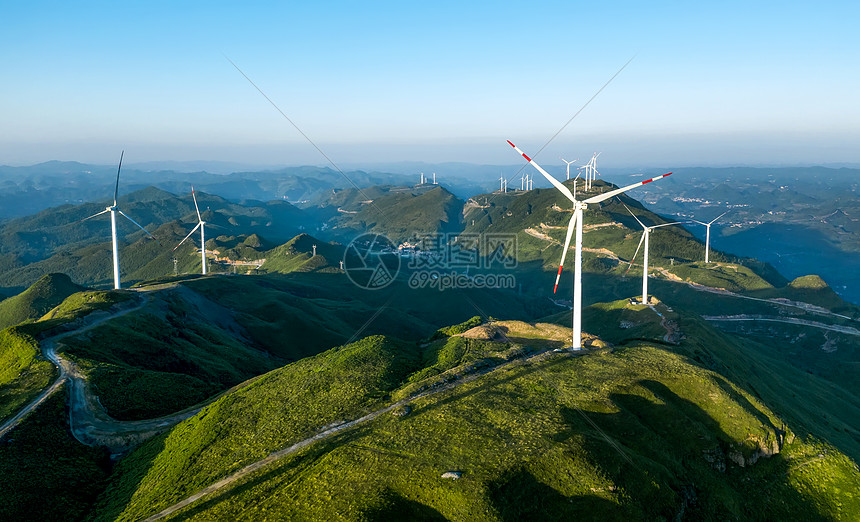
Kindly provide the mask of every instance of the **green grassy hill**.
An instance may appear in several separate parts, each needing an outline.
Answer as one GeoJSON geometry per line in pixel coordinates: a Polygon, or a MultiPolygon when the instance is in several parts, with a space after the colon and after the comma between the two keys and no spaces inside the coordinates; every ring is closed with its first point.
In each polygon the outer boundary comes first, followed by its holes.
{"type": "MultiPolygon", "coordinates": [[[[535,278],[538,270],[553,272],[558,265],[567,226],[571,216],[571,203],[555,189],[538,189],[526,192],[495,193],[475,196],[466,204],[464,212],[465,234],[500,233],[517,235],[518,263],[530,273],[523,274],[532,287],[539,285],[535,278]]],[[[787,281],[767,265],[751,260],[738,258],[715,251],[711,252],[712,266],[703,267],[704,245],[680,225],[656,229],[651,233],[649,263],[653,270],[663,268],[681,278],[738,291],[754,290],[784,285],[787,281]],[[732,265],[728,271],[719,267],[727,264],[732,265]]],[[[637,201],[635,190],[629,196],[624,194],[588,208],[584,213],[583,268],[585,272],[623,275],[628,273],[629,261],[634,263],[629,273],[641,275],[642,251],[632,260],[642,233],[642,228],[618,200],[627,205],[642,222],[649,226],[670,222],[660,216],[649,211],[637,201]]],[[[616,186],[598,180],[587,194],[581,193],[577,197],[585,197],[610,190],[616,186]]],[[[546,280],[555,279],[547,273],[546,280]]]]}
{"type": "MultiPolygon", "coordinates": [[[[465,320],[479,310],[492,314],[509,313],[515,318],[528,319],[557,309],[549,302],[491,290],[465,291],[465,298],[452,305],[452,293],[430,289],[414,292],[401,281],[382,292],[367,292],[353,285],[343,273],[323,270],[304,272],[300,269],[296,274],[249,277],[212,276],[184,281],[176,287],[138,293],[122,291],[115,294],[134,298],[136,309],[80,334],[65,337],[57,350],[74,360],[89,378],[92,388],[110,415],[123,420],[149,418],[177,411],[198,403],[238,383],[292,361],[312,355],[366,334],[379,333],[417,338],[429,337],[440,326],[465,320]]],[[[37,332],[87,312],[91,298],[101,294],[84,292],[71,296],[39,322],[32,323],[30,338],[11,331],[0,339],[5,347],[0,356],[8,359],[2,382],[16,389],[14,383],[30,374],[29,368],[38,362],[50,376],[52,366],[38,358],[37,332]]],[[[299,236],[290,246],[300,251],[306,248],[313,238],[299,236]]],[[[8,408],[13,409],[30,395],[22,392],[8,408]]],[[[39,389],[35,385],[25,387],[28,393],[39,389]]],[[[330,244],[319,252],[338,248],[330,244]]]]}
{"type": "MultiPolygon", "coordinates": [[[[0,225],[0,287],[25,288],[47,273],[66,273],[74,280],[89,285],[108,285],[112,279],[112,270],[109,217],[105,215],[86,221],[82,219],[104,210],[104,206],[97,203],[87,203],[80,205],[66,205],[46,210],[31,216],[11,220],[0,225]]],[[[135,282],[174,274],[173,257],[177,258],[176,270],[180,273],[199,271],[200,261],[188,253],[199,247],[195,237],[174,254],[173,249],[198,221],[190,194],[179,197],[169,192],[150,187],[119,197],[119,206],[126,213],[151,232],[160,242],[153,241],[123,217],[118,217],[118,236],[120,243],[120,268],[123,281],[135,282]]],[[[198,192],[198,201],[203,218],[213,226],[207,229],[207,237],[262,234],[276,244],[294,237],[309,219],[301,210],[284,201],[232,203],[218,196],[198,192]]]]}
{"type": "Polygon", "coordinates": [[[334,243],[325,243],[307,234],[301,234],[286,243],[268,251],[264,254],[266,261],[262,268],[265,272],[287,273],[297,271],[339,270],[339,263],[344,257],[344,246],[334,243]],[[316,246],[316,256],[312,255],[316,246]]]}
{"type": "Polygon", "coordinates": [[[462,202],[442,186],[426,186],[414,189],[387,186],[366,188],[361,190],[349,189],[335,192],[328,197],[317,202],[315,207],[305,210],[328,223],[327,236],[342,242],[348,242],[362,233],[369,232],[387,235],[396,244],[424,234],[455,232],[461,229],[460,218],[462,202]]]}
{"type": "MultiPolygon", "coordinates": [[[[449,391],[414,401],[398,415],[386,414],[299,451],[175,515],[172,519],[437,519],[474,520],[652,518],[726,519],[850,519],[860,513],[860,474],[846,450],[816,434],[816,427],[777,413],[749,389],[761,381],[739,382],[725,375],[738,370],[718,332],[709,333],[720,342],[709,347],[711,356],[726,356],[724,372],[707,368],[686,353],[698,344],[673,348],[636,340],[579,357],[560,352],[483,376],[449,391]],[[458,479],[442,477],[447,472],[457,472],[458,479]]],[[[244,390],[223,398],[169,433],[150,441],[120,463],[92,516],[96,520],[134,520],[146,517],[254,461],[302,439],[322,428],[385,405],[427,364],[469,371],[475,359],[441,356],[442,352],[462,353],[463,337],[446,338],[424,348],[383,337],[373,337],[282,367],[244,390]]],[[[530,340],[519,338],[517,343],[466,340],[479,360],[500,360],[513,348],[529,351],[530,340]]]]}
{"type": "Polygon", "coordinates": [[[33,319],[38,319],[59,304],[71,294],[84,290],[81,286],[74,284],[67,275],[59,273],[54,273],[44,276],[21,294],[14,296],[0,302],[0,329],[33,319]]]}
{"type": "Polygon", "coordinates": [[[39,340],[48,332],[97,310],[104,310],[128,300],[129,296],[120,292],[85,291],[73,294],[42,317],[40,321],[22,324],[0,331],[0,419],[5,419],[11,416],[22,406],[35,397],[57,377],[56,367],[40,355],[39,340]]]}

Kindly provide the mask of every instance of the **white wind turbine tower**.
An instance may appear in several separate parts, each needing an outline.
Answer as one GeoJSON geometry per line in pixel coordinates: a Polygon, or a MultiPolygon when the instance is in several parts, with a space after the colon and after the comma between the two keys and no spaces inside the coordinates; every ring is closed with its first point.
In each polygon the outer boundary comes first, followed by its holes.
{"type": "Polygon", "coordinates": [[[570,165],[579,160],[577,159],[569,162],[567,161],[562,157],[562,161],[566,163],[567,167],[566,176],[566,180],[570,180],[570,165]]]}
{"type": "Polygon", "coordinates": [[[701,225],[706,226],[706,234],[705,257],[705,263],[709,263],[709,248],[710,228],[712,224],[725,215],[730,211],[727,211],[711,221],[707,223],[695,220],[690,220],[701,225]]]}
{"type": "Polygon", "coordinates": [[[138,223],[121,211],[118,207],[117,203],[119,178],[124,151],[122,150],[118,168],[113,204],[107,207],[102,211],[86,218],[81,221],[85,221],[103,214],[110,212],[111,222],[112,247],[113,263],[114,289],[120,289],[120,278],[118,252],[116,214],[118,213],[126,218],[143,231],[150,237],[155,240],[154,236],[138,223]]]}
{"type": "Polygon", "coordinates": [[[585,170],[585,177],[586,190],[590,190],[592,187],[592,183],[598,174],[596,165],[597,157],[602,153],[594,153],[591,159],[587,164],[579,168],[579,170],[585,170]]]}
{"type": "Polygon", "coordinates": [[[579,202],[566,186],[550,175],[546,171],[508,140],[509,144],[533,166],[554,186],[573,203],[573,215],[568,225],[564,247],[554,288],[554,294],[556,291],[574,228],[576,229],[573,307],[572,330],[572,349],[581,349],[581,317],[582,313],[581,292],[583,212],[589,204],[598,203],[631,189],[670,175],[669,173],[600,194],[579,202]]]}
{"type": "Polygon", "coordinates": [[[192,185],[192,194],[198,219],[198,223],[180,243],[173,249],[174,251],[180,247],[198,228],[200,228],[201,246],[202,270],[203,275],[207,275],[207,263],[205,249],[205,226],[206,222],[202,220],[202,219],[196,199],[195,192],[192,185]]]}
{"type": "Polygon", "coordinates": [[[634,215],[627,205],[622,202],[624,206],[637,222],[642,226],[644,231],[633,257],[631,259],[628,268],[628,272],[630,268],[644,242],[643,263],[642,301],[642,304],[649,304],[648,291],[648,274],[649,252],[649,239],[651,231],[657,228],[680,224],[684,222],[673,222],[660,224],[648,227],[634,215]]]}

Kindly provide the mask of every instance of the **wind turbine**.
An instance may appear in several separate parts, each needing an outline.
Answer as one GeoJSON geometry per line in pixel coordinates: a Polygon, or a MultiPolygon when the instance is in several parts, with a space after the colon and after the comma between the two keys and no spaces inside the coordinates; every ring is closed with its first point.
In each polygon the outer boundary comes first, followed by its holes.
{"type": "Polygon", "coordinates": [[[180,247],[198,228],[200,228],[201,240],[202,273],[203,275],[207,275],[207,262],[205,252],[205,226],[206,222],[202,220],[202,219],[196,199],[196,196],[192,185],[192,197],[195,205],[195,209],[198,217],[198,223],[180,243],[173,249],[174,251],[180,247]]]}
{"type": "Polygon", "coordinates": [[[695,220],[690,220],[701,225],[706,226],[706,235],[705,258],[705,263],[709,263],[709,247],[710,229],[711,225],[715,222],[720,218],[727,214],[730,211],[726,211],[718,217],[707,223],[695,220]]]}
{"type": "Polygon", "coordinates": [[[120,289],[120,278],[118,252],[116,214],[118,213],[126,218],[143,231],[150,237],[155,240],[154,236],[148,232],[145,228],[128,216],[119,209],[117,204],[118,190],[118,185],[124,151],[122,151],[119,163],[117,174],[113,204],[107,207],[102,211],[86,218],[81,221],[85,221],[103,214],[110,212],[111,222],[112,250],[114,282],[114,289],[120,289]]]}
{"type": "Polygon", "coordinates": [[[509,139],[507,142],[547,179],[556,188],[573,203],[573,215],[568,225],[564,247],[554,288],[554,293],[556,292],[563,266],[574,228],[576,228],[574,281],[572,332],[572,349],[581,349],[581,318],[582,312],[581,293],[582,253],[583,212],[589,204],[598,203],[631,189],[670,175],[669,173],[591,197],[582,201],[578,201],[568,188],[548,173],[512,143],[509,139]]]}
{"type": "Polygon", "coordinates": [[[577,159],[569,162],[564,159],[565,158],[561,158],[563,162],[565,162],[567,166],[567,170],[566,177],[567,180],[570,180],[570,165],[579,160],[577,159]]]}
{"type": "Polygon", "coordinates": [[[644,229],[643,234],[628,267],[628,272],[644,241],[643,264],[642,301],[642,304],[648,304],[649,302],[647,289],[648,277],[649,247],[649,238],[652,230],[657,228],[684,223],[682,222],[674,222],[655,225],[649,227],[644,225],[645,224],[634,215],[627,205],[621,202],[628,211],[644,229]]]}
{"type": "Polygon", "coordinates": [[[587,164],[579,168],[579,170],[585,170],[585,177],[586,190],[590,190],[592,186],[592,183],[598,174],[596,166],[596,162],[597,158],[601,153],[594,153],[591,159],[587,164]]]}

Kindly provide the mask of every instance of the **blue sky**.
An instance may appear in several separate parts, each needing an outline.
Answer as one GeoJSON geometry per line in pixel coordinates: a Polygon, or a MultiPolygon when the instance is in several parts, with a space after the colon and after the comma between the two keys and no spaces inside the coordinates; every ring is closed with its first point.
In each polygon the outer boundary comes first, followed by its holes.
{"type": "Polygon", "coordinates": [[[4,6],[0,29],[0,113],[0,164],[24,164],[53,159],[112,163],[124,148],[129,162],[159,160],[217,160],[269,164],[326,164],[325,160],[226,60],[228,56],[321,148],[338,163],[414,161],[510,164],[518,161],[503,140],[508,139],[534,153],[632,56],[631,63],[539,156],[554,164],[560,155],[584,158],[599,149],[603,166],[644,166],[860,163],[860,34],[856,29],[860,8],[850,2],[660,3],[625,2],[461,3],[363,2],[259,2],[251,4],[192,2],[30,2],[4,6]]]}

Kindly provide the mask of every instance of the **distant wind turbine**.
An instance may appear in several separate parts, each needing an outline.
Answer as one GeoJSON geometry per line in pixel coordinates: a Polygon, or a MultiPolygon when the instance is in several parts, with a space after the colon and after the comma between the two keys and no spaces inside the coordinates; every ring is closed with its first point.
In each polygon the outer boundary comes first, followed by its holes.
{"type": "Polygon", "coordinates": [[[569,162],[563,158],[561,158],[563,162],[565,162],[567,166],[566,177],[567,180],[570,180],[570,165],[579,160],[577,159],[569,162]]]}
{"type": "Polygon", "coordinates": [[[117,205],[118,191],[118,185],[124,151],[122,151],[119,163],[117,174],[113,204],[107,207],[102,211],[86,218],[81,221],[85,221],[103,214],[110,212],[111,222],[112,250],[114,283],[114,289],[121,289],[118,253],[116,214],[118,213],[126,218],[143,231],[150,237],[155,240],[155,238],[142,226],[120,210],[117,205]]]}
{"type": "Polygon", "coordinates": [[[597,157],[602,153],[594,153],[591,159],[587,164],[579,168],[580,171],[584,169],[585,173],[584,180],[585,178],[585,189],[590,190],[592,186],[593,181],[599,173],[598,173],[596,165],[597,157]]]}
{"type": "Polygon", "coordinates": [[[534,167],[556,188],[573,203],[573,215],[568,225],[566,237],[558,272],[554,288],[554,293],[556,292],[567,251],[568,251],[574,227],[576,228],[573,307],[572,332],[572,339],[573,349],[580,349],[582,344],[581,337],[581,319],[582,313],[581,290],[583,213],[589,204],[598,203],[634,188],[670,175],[669,173],[594,196],[583,201],[577,201],[570,189],[553,177],[512,143],[508,139],[508,143],[534,167]]]}
{"type": "Polygon", "coordinates": [[[173,249],[174,251],[180,247],[198,228],[200,229],[201,245],[202,274],[207,275],[207,262],[205,250],[205,226],[206,222],[202,220],[202,219],[196,199],[195,192],[192,185],[192,197],[195,205],[195,209],[198,217],[198,223],[180,243],[173,249]]]}
{"type": "Polygon", "coordinates": [[[642,304],[649,304],[648,291],[648,277],[649,255],[649,239],[651,231],[654,229],[667,226],[680,224],[684,222],[674,222],[655,225],[649,227],[644,225],[632,211],[622,202],[623,205],[634,218],[643,228],[643,233],[634,255],[631,259],[628,268],[628,272],[630,268],[644,242],[643,263],[642,301],[642,304]]]}
{"type": "Polygon", "coordinates": [[[715,218],[711,221],[707,223],[695,220],[690,220],[701,225],[706,226],[706,234],[705,257],[705,263],[709,263],[709,248],[710,228],[712,224],[725,215],[730,211],[727,211],[715,218]]]}

